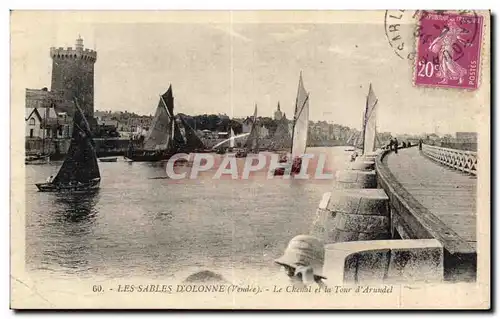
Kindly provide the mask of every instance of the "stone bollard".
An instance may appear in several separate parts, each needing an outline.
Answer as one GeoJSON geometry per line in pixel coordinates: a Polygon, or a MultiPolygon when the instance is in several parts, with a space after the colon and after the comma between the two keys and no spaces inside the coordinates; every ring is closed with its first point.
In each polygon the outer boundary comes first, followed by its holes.
{"type": "MultiPolygon", "coordinates": [[[[338,189],[331,192],[326,208],[322,210],[322,217],[316,219],[321,222],[324,229],[322,234],[314,234],[319,237],[326,243],[331,243],[353,241],[391,239],[390,224],[391,224],[390,215],[389,200],[383,189],[338,189]]],[[[315,229],[320,229],[318,225],[315,229]]]]}
{"type": "Polygon", "coordinates": [[[345,189],[356,188],[377,188],[377,183],[376,174],[375,170],[368,171],[356,170],[341,170],[336,172],[336,179],[335,188],[345,189]]]}
{"type": "Polygon", "coordinates": [[[376,152],[372,152],[364,154],[360,157],[363,158],[366,160],[371,160],[375,161],[375,160],[379,154],[376,152]]]}
{"type": "Polygon", "coordinates": [[[385,283],[389,284],[408,283],[439,283],[443,281],[444,258],[443,247],[437,239],[414,239],[410,240],[388,240],[348,242],[325,245],[325,257],[324,274],[328,279],[328,283],[341,284],[380,284],[385,283]]]}
{"type": "Polygon", "coordinates": [[[355,161],[350,164],[348,168],[351,170],[370,171],[374,170],[375,168],[375,163],[374,161],[360,160],[359,161],[355,161]]]}

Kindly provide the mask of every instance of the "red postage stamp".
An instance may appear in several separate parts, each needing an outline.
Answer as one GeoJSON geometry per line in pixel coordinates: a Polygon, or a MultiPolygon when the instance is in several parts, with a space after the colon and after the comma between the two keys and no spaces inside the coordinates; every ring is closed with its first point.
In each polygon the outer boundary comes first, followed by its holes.
{"type": "Polygon", "coordinates": [[[477,89],[479,81],[483,21],[483,17],[475,14],[431,12],[422,12],[418,32],[417,52],[414,79],[416,85],[470,89],[477,89]]]}

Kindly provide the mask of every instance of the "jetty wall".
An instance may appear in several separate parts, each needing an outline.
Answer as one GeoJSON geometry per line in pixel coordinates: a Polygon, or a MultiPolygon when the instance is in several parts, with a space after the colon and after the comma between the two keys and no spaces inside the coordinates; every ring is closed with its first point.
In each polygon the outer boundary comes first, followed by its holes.
{"type": "Polygon", "coordinates": [[[318,206],[312,228],[311,234],[323,240],[327,248],[326,255],[325,271],[333,274],[338,273],[342,274],[341,282],[372,282],[403,281],[413,282],[456,281],[474,281],[476,277],[476,253],[467,243],[412,197],[396,179],[384,163],[384,157],[391,151],[384,151],[378,154],[359,158],[346,170],[338,172],[331,191],[324,194],[318,206]]]}

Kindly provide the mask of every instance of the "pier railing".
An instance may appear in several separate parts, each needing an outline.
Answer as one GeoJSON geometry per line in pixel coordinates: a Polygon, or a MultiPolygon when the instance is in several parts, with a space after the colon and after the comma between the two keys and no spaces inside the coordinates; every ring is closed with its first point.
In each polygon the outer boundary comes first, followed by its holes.
{"type": "Polygon", "coordinates": [[[469,173],[475,175],[477,174],[477,152],[458,150],[428,145],[422,145],[422,150],[423,154],[433,160],[445,165],[461,171],[469,173]]]}

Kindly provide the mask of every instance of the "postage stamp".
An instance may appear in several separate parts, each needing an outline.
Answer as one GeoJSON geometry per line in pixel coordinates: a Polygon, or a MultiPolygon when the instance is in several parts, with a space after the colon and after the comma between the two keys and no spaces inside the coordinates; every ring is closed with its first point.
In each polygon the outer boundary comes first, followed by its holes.
{"type": "Polygon", "coordinates": [[[483,25],[483,17],[478,15],[431,12],[423,12],[419,22],[417,45],[417,55],[415,61],[415,85],[470,89],[477,89],[479,84],[482,29],[483,25]]]}

